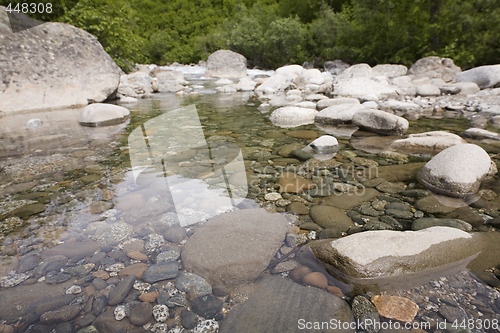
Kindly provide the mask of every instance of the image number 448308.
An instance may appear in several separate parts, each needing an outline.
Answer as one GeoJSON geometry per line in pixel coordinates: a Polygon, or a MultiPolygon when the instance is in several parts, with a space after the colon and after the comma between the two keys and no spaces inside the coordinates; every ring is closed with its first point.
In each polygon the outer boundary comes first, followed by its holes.
{"type": "Polygon", "coordinates": [[[14,13],[33,14],[52,13],[53,9],[53,4],[49,2],[47,3],[9,3],[6,8],[6,12],[10,14],[14,13]]]}

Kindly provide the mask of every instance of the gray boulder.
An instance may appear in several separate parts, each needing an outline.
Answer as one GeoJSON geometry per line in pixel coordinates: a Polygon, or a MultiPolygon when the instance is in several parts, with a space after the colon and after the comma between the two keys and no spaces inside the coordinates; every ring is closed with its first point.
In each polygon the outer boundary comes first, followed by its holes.
{"type": "Polygon", "coordinates": [[[454,80],[456,75],[461,72],[461,68],[455,65],[452,59],[448,58],[443,58],[435,56],[430,56],[417,60],[410,68],[408,73],[418,77],[438,78],[442,79],[446,82],[450,82],[454,80]]]}
{"type": "Polygon", "coordinates": [[[356,75],[349,78],[348,76],[342,77],[344,75],[345,71],[333,82],[333,95],[338,96],[358,98],[361,101],[368,101],[372,100],[375,101],[398,95],[398,89],[394,86],[390,85],[386,79],[372,78],[368,76],[362,76],[368,74],[360,70],[359,72],[351,72],[350,75],[356,75]]]}
{"type": "MultiPolygon", "coordinates": [[[[45,23],[15,34],[10,30],[8,18],[4,7],[0,7],[0,78],[0,110],[6,113],[27,110],[82,106],[95,102],[101,102],[105,100],[116,91],[120,80],[121,70],[104,50],[95,37],[85,31],[63,23],[45,23]]],[[[22,15],[22,20],[33,21],[26,16],[22,15]]]]}
{"type": "Polygon", "coordinates": [[[100,103],[96,103],[87,106],[83,108],[79,116],[78,121],[81,125],[93,127],[101,126],[105,126],[118,124],[124,122],[128,118],[130,114],[129,110],[123,107],[111,104],[100,103]]]}
{"type": "Polygon", "coordinates": [[[419,96],[425,96],[423,97],[430,96],[439,96],[441,93],[441,91],[438,86],[437,86],[433,84],[421,84],[416,86],[416,94],[419,96]]]}
{"type": "Polygon", "coordinates": [[[267,276],[257,283],[255,292],[242,304],[231,311],[221,323],[220,333],[231,333],[235,332],[242,333],[267,332],[296,332],[317,331],[310,328],[312,324],[331,323],[342,323],[346,328],[330,326],[327,330],[325,326],[317,332],[352,332],[356,330],[348,328],[355,326],[351,310],[347,302],[338,297],[318,288],[306,287],[283,278],[275,276],[267,276]],[[307,304],[307,306],[296,306],[299,304],[307,304]]]}
{"type": "Polygon", "coordinates": [[[273,111],[270,117],[271,122],[275,125],[285,128],[290,127],[294,127],[314,123],[315,116],[318,112],[316,110],[308,108],[304,108],[289,106],[290,107],[285,106],[277,109],[273,111]]]}
{"type": "Polygon", "coordinates": [[[320,111],[328,107],[336,105],[345,104],[360,104],[359,100],[354,98],[337,98],[333,99],[322,99],[318,101],[316,107],[318,111],[320,111]]]}
{"type": "Polygon", "coordinates": [[[406,75],[408,71],[407,67],[403,65],[387,64],[380,64],[372,68],[372,72],[373,76],[383,76],[389,79],[406,75]]]}
{"type": "Polygon", "coordinates": [[[496,65],[482,66],[467,70],[456,75],[456,82],[474,82],[482,89],[494,87],[498,86],[500,83],[500,64],[496,65]]]}
{"type": "Polygon", "coordinates": [[[153,93],[152,83],[152,79],[147,73],[140,71],[128,74],[125,74],[120,77],[120,83],[118,89],[118,94],[124,96],[137,97],[141,95],[153,93]]]}
{"type": "Polygon", "coordinates": [[[326,108],[317,113],[314,120],[317,123],[333,125],[344,123],[351,123],[354,116],[358,111],[368,110],[366,107],[359,104],[341,104],[337,105],[334,105],[326,108]]]}
{"type": "Polygon", "coordinates": [[[409,124],[408,120],[404,118],[382,111],[369,109],[371,110],[362,110],[355,113],[352,119],[352,123],[358,126],[363,129],[377,133],[387,135],[402,135],[408,130],[409,124]]]}
{"type": "Polygon", "coordinates": [[[288,228],[288,222],[282,215],[269,213],[263,209],[246,209],[223,214],[209,220],[186,241],[182,254],[182,261],[186,269],[202,277],[213,286],[222,286],[229,287],[253,280],[263,272],[281,246],[288,228]]]}
{"type": "Polygon", "coordinates": [[[204,76],[210,77],[227,78],[242,78],[247,76],[247,61],[245,57],[235,52],[228,50],[218,50],[210,55],[207,60],[207,68],[204,76]]]}
{"type": "Polygon", "coordinates": [[[417,231],[369,231],[355,234],[326,243],[322,243],[312,247],[314,254],[322,261],[333,266],[348,276],[356,278],[377,278],[402,275],[417,272],[455,262],[475,254],[471,250],[464,246],[471,237],[468,233],[455,228],[443,227],[432,227],[417,231]]]}
{"type": "Polygon", "coordinates": [[[477,192],[483,179],[489,174],[492,163],[488,153],[478,146],[473,144],[459,144],[445,149],[435,156],[422,168],[418,174],[418,180],[426,186],[430,190],[437,193],[452,197],[460,197],[477,192]]]}

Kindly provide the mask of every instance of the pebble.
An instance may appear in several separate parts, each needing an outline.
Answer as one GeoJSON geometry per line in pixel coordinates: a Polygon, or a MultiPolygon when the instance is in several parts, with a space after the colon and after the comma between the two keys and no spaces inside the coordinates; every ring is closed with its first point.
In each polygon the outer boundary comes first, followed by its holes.
{"type": "Polygon", "coordinates": [[[268,201],[276,201],[282,199],[282,197],[280,193],[273,192],[271,193],[267,193],[264,195],[264,199],[268,201]]]}
{"type": "Polygon", "coordinates": [[[132,288],[136,280],[136,276],[134,275],[130,275],[126,277],[113,288],[110,292],[108,298],[108,304],[113,306],[118,304],[122,302],[126,297],[132,288]]]}
{"type": "Polygon", "coordinates": [[[126,307],[123,305],[118,305],[114,310],[114,314],[115,320],[119,321],[125,318],[126,316],[126,307]]]}
{"type": "Polygon", "coordinates": [[[149,283],[144,282],[140,281],[136,281],[133,286],[133,289],[143,292],[144,292],[148,291],[151,287],[151,284],[149,283]]]}
{"type": "Polygon", "coordinates": [[[93,276],[97,278],[101,278],[99,279],[106,280],[110,278],[109,273],[106,273],[108,272],[102,270],[98,270],[98,271],[92,273],[92,277],[93,276]]]}
{"type": "Polygon", "coordinates": [[[53,323],[57,322],[70,321],[77,317],[80,312],[81,312],[82,308],[77,305],[66,305],[56,310],[52,311],[45,312],[40,318],[40,323],[53,323]]]}
{"type": "Polygon", "coordinates": [[[398,296],[384,295],[374,295],[371,299],[377,310],[378,310],[379,314],[387,318],[393,319],[405,322],[412,322],[418,312],[419,308],[417,304],[411,300],[407,298],[398,296]]]}
{"type": "Polygon", "coordinates": [[[138,279],[142,278],[144,273],[148,267],[147,264],[143,263],[137,263],[126,267],[120,270],[118,276],[123,277],[130,275],[135,275],[138,279]]]}
{"type": "Polygon", "coordinates": [[[211,320],[205,320],[201,322],[194,328],[193,332],[196,333],[217,333],[219,330],[219,325],[217,321],[213,320],[209,319],[211,320]]]}
{"type": "Polygon", "coordinates": [[[141,302],[136,305],[131,309],[129,318],[131,323],[138,326],[141,326],[145,324],[151,320],[152,318],[153,305],[150,303],[141,302]]]}
{"type": "Polygon", "coordinates": [[[175,281],[175,287],[180,290],[190,294],[190,296],[195,297],[204,296],[212,293],[212,288],[208,282],[201,277],[197,275],[192,273],[180,272],[175,281]]]}
{"type": "Polygon", "coordinates": [[[148,256],[140,252],[136,251],[130,251],[132,252],[128,252],[127,255],[128,257],[134,260],[145,261],[148,259],[148,256]]]}
{"type": "Polygon", "coordinates": [[[151,234],[150,236],[149,234],[149,239],[146,243],[145,245],[145,249],[149,252],[152,252],[157,250],[166,243],[163,236],[161,235],[155,234],[151,234]]]}
{"type": "Polygon", "coordinates": [[[74,285],[72,286],[68,289],[66,290],[66,294],[78,294],[82,292],[82,288],[80,286],[74,285]]]}
{"type": "Polygon", "coordinates": [[[53,272],[55,271],[47,273],[46,277],[45,282],[49,284],[57,284],[62,283],[69,280],[71,277],[71,275],[63,272],[53,272]]]}
{"type": "Polygon", "coordinates": [[[378,312],[374,305],[365,297],[361,295],[357,295],[353,300],[351,305],[353,314],[355,319],[356,319],[360,322],[370,322],[374,324],[366,327],[368,333],[373,333],[377,332],[374,327],[376,325],[380,323],[380,317],[378,312]]]}
{"type": "Polygon", "coordinates": [[[325,289],[328,285],[328,281],[326,276],[323,273],[319,272],[312,272],[307,274],[303,277],[302,281],[304,284],[313,286],[321,289],[325,289]]]}
{"type": "Polygon", "coordinates": [[[221,300],[214,296],[210,295],[206,295],[204,296],[200,296],[196,298],[192,302],[192,309],[195,313],[204,318],[214,318],[222,309],[223,304],[221,300]]]}
{"type": "Polygon", "coordinates": [[[0,332],[3,333],[14,333],[14,327],[4,324],[0,324],[0,332]]]}
{"type": "Polygon", "coordinates": [[[159,281],[166,280],[174,278],[178,275],[178,262],[167,262],[165,263],[159,263],[148,267],[143,276],[143,281],[150,283],[154,283],[159,281]]]}
{"type": "Polygon", "coordinates": [[[179,226],[175,226],[170,228],[163,234],[163,235],[165,239],[166,240],[173,243],[179,243],[187,238],[187,233],[185,229],[179,226]]]}
{"type": "Polygon", "coordinates": [[[30,275],[23,273],[18,274],[14,273],[1,278],[0,281],[0,287],[4,288],[8,288],[16,286],[28,279],[30,275]]]}
{"type": "Polygon", "coordinates": [[[333,286],[327,286],[327,291],[334,295],[342,298],[343,296],[342,290],[340,288],[333,286]]]}
{"type": "Polygon", "coordinates": [[[144,293],[139,296],[139,299],[144,302],[150,303],[154,302],[157,298],[159,293],[157,291],[153,291],[153,292],[144,293]]]}
{"type": "Polygon", "coordinates": [[[172,247],[166,247],[166,248],[162,250],[162,252],[158,254],[156,259],[158,264],[159,263],[172,262],[178,260],[180,257],[180,251],[178,248],[172,247]]]}
{"type": "MultiPolygon", "coordinates": [[[[169,317],[169,310],[167,306],[162,304],[160,305],[156,305],[154,306],[152,311],[154,319],[158,322],[165,322],[169,317]]],[[[188,310],[184,310],[182,311],[186,311],[188,310]]]]}
{"type": "Polygon", "coordinates": [[[186,309],[183,309],[181,313],[181,323],[184,328],[188,329],[192,329],[196,327],[198,323],[198,318],[195,313],[192,312],[186,309]]]}

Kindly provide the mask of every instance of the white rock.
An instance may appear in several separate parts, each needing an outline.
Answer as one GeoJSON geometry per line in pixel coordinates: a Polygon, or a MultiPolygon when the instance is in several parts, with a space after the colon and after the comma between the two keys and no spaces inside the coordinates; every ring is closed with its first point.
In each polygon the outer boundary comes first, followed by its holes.
{"type": "Polygon", "coordinates": [[[82,125],[94,127],[97,126],[103,126],[117,124],[123,122],[127,119],[130,114],[129,110],[123,107],[111,104],[100,103],[96,103],[84,107],[79,115],[78,121],[82,125]]]}
{"type": "Polygon", "coordinates": [[[140,95],[152,93],[153,92],[152,83],[152,77],[147,73],[140,71],[120,76],[120,83],[118,89],[118,93],[122,95],[132,97],[136,97],[140,95]]]}
{"type": "Polygon", "coordinates": [[[345,79],[358,78],[369,78],[373,76],[373,72],[371,67],[367,64],[365,63],[361,63],[359,64],[353,65],[345,69],[338,77],[338,79],[345,80],[345,79]]]}
{"type": "Polygon", "coordinates": [[[238,91],[234,85],[223,85],[225,86],[217,87],[215,90],[221,93],[234,93],[238,91]]]}
{"type": "Polygon", "coordinates": [[[304,102],[300,102],[296,104],[295,105],[295,106],[303,108],[307,108],[316,109],[316,103],[311,101],[302,101],[304,102]]]}
{"type": "Polygon", "coordinates": [[[416,104],[411,102],[405,102],[392,99],[388,100],[380,103],[380,107],[382,108],[405,112],[414,111],[420,111],[420,107],[416,104]]]}
{"type": "Polygon", "coordinates": [[[480,140],[485,139],[500,140],[500,134],[495,132],[490,131],[478,128],[469,128],[463,132],[463,136],[475,139],[479,139],[480,140]]]}
{"type": "Polygon", "coordinates": [[[390,135],[399,135],[403,134],[408,130],[409,124],[407,119],[382,111],[368,109],[366,110],[361,110],[355,113],[352,118],[352,123],[358,126],[363,129],[381,134],[390,135]]]}
{"type": "Polygon", "coordinates": [[[314,154],[325,155],[332,154],[336,154],[339,148],[338,145],[338,141],[335,137],[328,135],[324,135],[316,139],[307,146],[314,154]]]}
{"type": "Polygon", "coordinates": [[[410,68],[408,73],[418,77],[440,78],[447,82],[453,81],[457,73],[461,72],[461,69],[453,63],[453,60],[449,58],[443,58],[435,56],[430,56],[417,60],[410,68]]]}
{"type": "Polygon", "coordinates": [[[394,86],[390,85],[386,80],[379,80],[367,77],[356,77],[348,79],[338,79],[333,82],[333,94],[336,96],[340,96],[357,98],[361,101],[367,101],[371,100],[375,101],[393,96],[398,95],[398,89],[394,86]]]}
{"type": "Polygon", "coordinates": [[[367,101],[363,103],[362,102],[362,106],[366,107],[367,108],[374,109],[378,109],[379,107],[378,103],[374,101],[367,101]]]}
{"type": "Polygon", "coordinates": [[[410,87],[412,84],[412,80],[411,76],[398,76],[400,77],[395,77],[390,80],[391,83],[397,86],[402,87],[410,87]]]}
{"type": "Polygon", "coordinates": [[[120,96],[119,100],[120,100],[121,103],[135,103],[139,100],[138,99],[133,97],[127,96],[120,96]]]}
{"type": "Polygon", "coordinates": [[[257,82],[253,81],[250,77],[243,77],[245,78],[241,78],[237,84],[236,83],[235,88],[239,91],[252,91],[254,90],[256,85],[257,85],[257,82]]]}
{"type": "Polygon", "coordinates": [[[274,192],[270,192],[272,193],[267,193],[264,195],[264,199],[267,201],[276,201],[282,199],[282,197],[280,193],[274,192]]]}
{"type": "Polygon", "coordinates": [[[287,65],[276,69],[276,74],[282,75],[286,76],[292,80],[294,80],[300,76],[305,70],[302,66],[298,65],[287,65]]]}
{"type": "Polygon", "coordinates": [[[179,71],[171,70],[163,70],[158,68],[152,71],[151,70],[151,75],[156,78],[157,78],[158,82],[158,92],[178,92],[183,90],[187,84],[183,73],[179,71]]]}
{"type": "Polygon", "coordinates": [[[330,106],[332,106],[342,104],[360,104],[359,100],[354,98],[336,98],[334,99],[322,99],[317,102],[317,110],[320,111],[330,106]]]}
{"type": "Polygon", "coordinates": [[[334,125],[342,123],[351,123],[353,117],[358,111],[367,110],[367,108],[359,104],[340,104],[328,107],[322,110],[316,114],[314,121],[318,123],[334,125]]]}
{"type": "Polygon", "coordinates": [[[289,107],[282,107],[277,109],[273,111],[270,117],[271,122],[275,125],[286,128],[289,127],[294,127],[314,123],[314,119],[318,111],[312,109],[306,108],[293,107],[289,107]]]}
{"type": "Polygon", "coordinates": [[[126,311],[126,307],[123,305],[118,305],[114,310],[114,314],[115,320],[119,321],[124,319],[127,316],[126,311]]]}
{"type": "Polygon", "coordinates": [[[247,61],[245,57],[235,52],[228,50],[218,50],[210,55],[207,60],[207,68],[205,72],[205,76],[209,77],[228,78],[241,78],[247,76],[247,61]]]}
{"type": "Polygon", "coordinates": [[[307,95],[305,98],[306,101],[317,101],[325,99],[327,99],[329,98],[321,94],[310,94],[312,95],[307,95]]]}
{"type": "Polygon", "coordinates": [[[82,288],[80,286],[74,285],[72,286],[66,290],[66,294],[78,294],[82,292],[82,288]]]}
{"type": "Polygon", "coordinates": [[[488,175],[492,164],[489,155],[479,146],[472,144],[459,144],[446,149],[435,156],[422,168],[418,174],[418,180],[424,184],[431,191],[453,197],[460,197],[477,192],[483,179],[488,175]]]}
{"type": "Polygon", "coordinates": [[[433,84],[421,84],[416,86],[416,94],[419,96],[439,96],[441,93],[441,91],[438,86],[437,86],[433,84]]]}
{"type": "Polygon", "coordinates": [[[416,272],[439,266],[463,259],[471,255],[470,251],[463,246],[471,236],[466,232],[456,228],[444,227],[432,227],[417,231],[391,231],[387,230],[375,231],[368,231],[347,236],[319,246],[313,249],[317,257],[341,270],[345,274],[352,276],[364,278],[374,278],[399,275],[416,272]]]}
{"type": "Polygon", "coordinates": [[[470,69],[456,75],[456,82],[474,82],[482,89],[493,87],[500,83],[500,64],[496,65],[482,66],[470,69]]]}
{"type": "Polygon", "coordinates": [[[284,91],[289,88],[292,84],[293,78],[287,75],[283,74],[276,73],[276,74],[267,79],[259,86],[255,90],[256,93],[260,95],[266,95],[275,94],[280,91],[284,91]]]}
{"type": "Polygon", "coordinates": [[[449,147],[459,144],[463,144],[467,142],[459,136],[455,134],[444,131],[433,131],[416,134],[410,134],[406,139],[398,139],[391,143],[390,147],[395,150],[407,153],[420,154],[427,154],[434,155],[449,147]]]}
{"type": "Polygon", "coordinates": [[[160,305],[158,304],[153,307],[153,315],[154,319],[158,322],[165,322],[169,317],[169,310],[167,306],[163,304],[160,305]]]}
{"type": "Polygon", "coordinates": [[[452,85],[452,86],[460,88],[459,96],[460,95],[466,95],[464,96],[475,94],[480,91],[480,87],[474,82],[457,82],[452,85]]]}
{"type": "Polygon", "coordinates": [[[383,76],[387,78],[391,78],[400,77],[406,75],[408,69],[407,67],[403,65],[385,64],[380,64],[372,68],[372,75],[375,76],[383,76]]]}

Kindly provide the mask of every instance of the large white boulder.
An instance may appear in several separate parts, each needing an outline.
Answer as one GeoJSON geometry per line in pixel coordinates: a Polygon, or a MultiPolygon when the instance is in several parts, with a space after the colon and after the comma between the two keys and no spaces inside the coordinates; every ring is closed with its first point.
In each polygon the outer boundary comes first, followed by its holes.
{"type": "Polygon", "coordinates": [[[283,128],[294,127],[314,123],[314,119],[318,111],[308,108],[303,108],[290,106],[286,106],[277,109],[273,111],[270,117],[271,122],[275,125],[283,128]]]}
{"type": "MultiPolygon", "coordinates": [[[[342,77],[347,70],[346,70],[333,82],[333,95],[337,96],[358,98],[361,101],[375,101],[399,95],[397,87],[390,85],[385,78],[372,78],[367,76],[363,76],[363,72],[356,76],[349,78],[342,77]]],[[[354,75],[354,72],[350,74],[354,75]]]]}
{"type": "Polygon", "coordinates": [[[171,70],[166,70],[156,69],[151,71],[151,75],[158,79],[158,83],[157,92],[177,92],[182,90],[186,87],[187,83],[183,73],[179,71],[171,70]]]}
{"type": "Polygon", "coordinates": [[[473,254],[465,245],[471,237],[467,232],[455,228],[445,227],[432,227],[417,231],[391,231],[387,230],[362,232],[338,239],[328,243],[323,243],[312,247],[314,253],[321,260],[333,266],[348,276],[358,278],[377,278],[410,274],[452,263],[468,257],[473,254]]]}
{"type": "Polygon", "coordinates": [[[371,109],[357,111],[352,118],[352,123],[363,129],[377,133],[387,135],[402,135],[408,130],[409,122],[404,118],[383,111],[371,109]]]}
{"type": "Polygon", "coordinates": [[[227,78],[241,78],[247,76],[247,62],[246,58],[242,55],[232,51],[228,50],[218,50],[210,55],[207,60],[207,68],[204,76],[210,77],[227,78]]]}
{"type": "Polygon", "coordinates": [[[292,85],[293,77],[289,76],[290,75],[276,73],[267,79],[260,85],[254,91],[259,95],[271,95],[287,89],[292,85]]]}
{"type": "Polygon", "coordinates": [[[152,81],[152,77],[147,73],[142,71],[138,71],[129,74],[125,74],[120,77],[120,83],[118,89],[118,93],[123,96],[137,97],[141,95],[153,93],[152,81]]]}
{"type": "MultiPolygon", "coordinates": [[[[0,111],[7,113],[24,110],[47,109],[83,106],[93,102],[102,102],[116,92],[122,72],[94,36],[85,31],[64,23],[47,23],[16,33],[11,31],[7,14],[4,7],[0,8],[0,111]]],[[[23,15],[18,16],[29,24],[34,21],[23,15]]]]}
{"type": "Polygon", "coordinates": [[[466,195],[475,193],[479,190],[482,180],[487,177],[492,167],[492,162],[487,152],[479,146],[472,144],[459,144],[448,148],[442,151],[431,159],[418,173],[418,180],[426,186],[430,190],[437,193],[452,197],[462,197],[466,195]]]}
{"type": "Polygon", "coordinates": [[[387,78],[393,78],[403,76],[407,74],[408,69],[407,67],[403,65],[387,64],[380,64],[372,68],[372,75],[375,76],[383,76],[387,78]]]}
{"type": "Polygon", "coordinates": [[[128,118],[130,114],[129,110],[123,107],[111,104],[100,103],[96,103],[84,107],[79,115],[78,121],[81,125],[93,127],[102,126],[113,125],[118,124],[124,121],[128,118]]]}
{"type": "Polygon", "coordinates": [[[482,89],[494,87],[500,84],[500,64],[496,65],[482,66],[467,70],[456,75],[456,82],[474,82],[482,89]]]}

